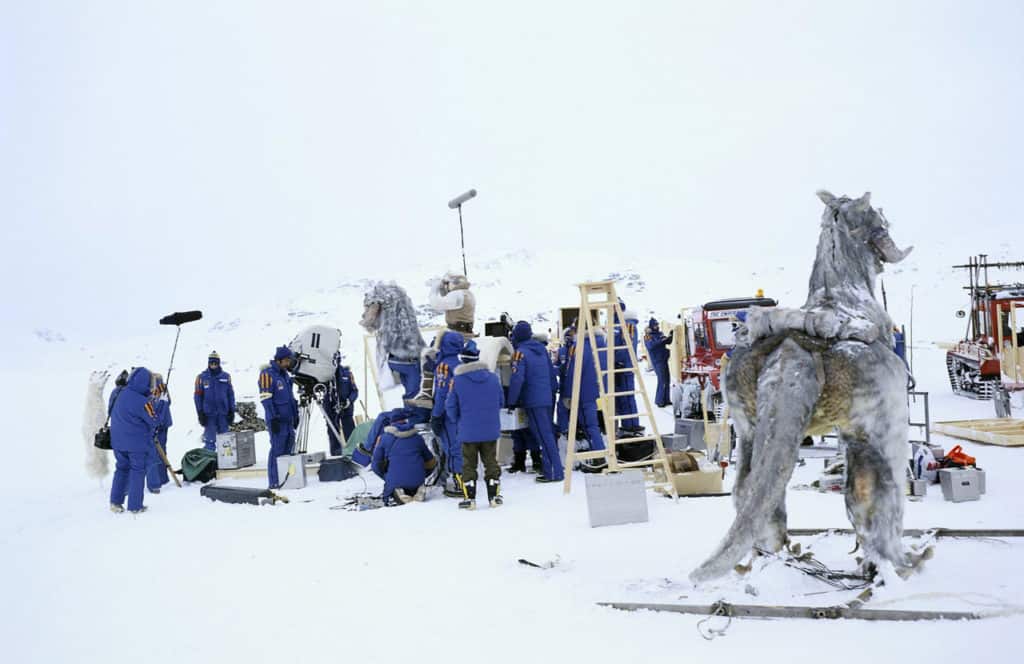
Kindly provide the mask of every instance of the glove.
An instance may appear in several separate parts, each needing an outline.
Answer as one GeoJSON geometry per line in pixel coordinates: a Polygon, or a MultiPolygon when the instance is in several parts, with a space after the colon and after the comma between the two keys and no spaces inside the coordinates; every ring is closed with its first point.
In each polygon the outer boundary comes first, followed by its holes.
{"type": "Polygon", "coordinates": [[[672,343],[673,339],[674,331],[673,331],[668,335],[667,340],[668,343],[672,343]]]}
{"type": "Polygon", "coordinates": [[[346,410],[350,408],[351,404],[349,400],[343,400],[340,405],[340,409],[342,410],[346,410]]]}
{"type": "Polygon", "coordinates": [[[279,418],[275,418],[270,421],[270,429],[273,434],[278,434],[280,431],[281,423],[279,418]]]}
{"type": "Polygon", "coordinates": [[[236,417],[236,412],[232,411],[228,413],[228,423],[229,425],[234,424],[236,417]]]}
{"type": "Polygon", "coordinates": [[[441,437],[444,427],[444,418],[441,416],[435,416],[430,418],[430,426],[431,430],[436,436],[441,437]]]}
{"type": "Polygon", "coordinates": [[[202,413],[201,412],[198,416],[198,420],[200,425],[204,427],[206,426],[207,422],[207,418],[206,414],[202,413]]]}

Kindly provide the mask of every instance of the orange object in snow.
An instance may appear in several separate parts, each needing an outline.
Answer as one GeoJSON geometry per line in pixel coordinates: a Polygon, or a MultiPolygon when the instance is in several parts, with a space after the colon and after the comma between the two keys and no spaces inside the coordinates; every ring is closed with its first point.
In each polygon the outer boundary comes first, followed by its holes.
{"type": "Polygon", "coordinates": [[[956,445],[945,456],[946,460],[958,465],[967,466],[974,466],[976,463],[976,458],[965,453],[963,450],[961,445],[956,445]]]}

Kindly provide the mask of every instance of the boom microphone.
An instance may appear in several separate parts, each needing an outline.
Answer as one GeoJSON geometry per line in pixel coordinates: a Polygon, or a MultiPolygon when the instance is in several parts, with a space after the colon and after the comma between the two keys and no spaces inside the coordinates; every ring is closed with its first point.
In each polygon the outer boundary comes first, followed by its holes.
{"type": "Polygon", "coordinates": [[[451,209],[455,209],[459,207],[467,201],[475,197],[477,193],[475,189],[471,189],[449,201],[447,206],[451,209]]]}
{"type": "Polygon", "coordinates": [[[196,321],[202,319],[202,312],[195,309],[194,311],[176,312],[163,317],[159,320],[159,324],[164,325],[174,325],[179,326],[185,323],[196,321]]]}

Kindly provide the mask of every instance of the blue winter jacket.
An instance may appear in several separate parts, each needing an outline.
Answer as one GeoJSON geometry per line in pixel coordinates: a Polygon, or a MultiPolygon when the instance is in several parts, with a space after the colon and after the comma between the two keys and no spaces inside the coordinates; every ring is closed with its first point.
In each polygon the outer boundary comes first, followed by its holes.
{"type": "Polygon", "coordinates": [[[158,399],[153,400],[154,409],[156,414],[156,437],[166,449],[166,444],[169,427],[173,425],[173,422],[170,411],[170,400],[158,399]]]}
{"type": "Polygon", "coordinates": [[[432,467],[435,460],[422,438],[409,422],[400,422],[385,427],[379,443],[373,450],[372,470],[385,481],[383,496],[388,497],[398,488],[416,488],[422,485],[426,478],[428,467],[432,467]]]}
{"type": "Polygon", "coordinates": [[[151,372],[143,367],[137,367],[132,372],[125,388],[121,392],[114,406],[110,421],[112,446],[114,450],[126,452],[147,452],[152,448],[158,418],[150,397],[151,372]]]}
{"type": "Polygon", "coordinates": [[[113,407],[119,394],[124,390],[124,386],[115,386],[110,395],[108,402],[108,416],[110,416],[112,412],[113,407]]]}
{"type": "Polygon", "coordinates": [[[484,362],[478,361],[460,365],[456,368],[453,384],[445,403],[448,418],[456,423],[456,438],[459,443],[474,443],[496,441],[501,435],[500,418],[500,411],[504,406],[503,390],[498,376],[489,370],[484,362]]]}
{"type": "MultiPolygon", "coordinates": [[[[580,394],[580,402],[588,402],[596,400],[600,395],[597,380],[597,372],[594,365],[593,356],[589,340],[584,340],[582,355],[580,394]]],[[[576,367],[575,364],[580,355],[580,345],[574,342],[569,351],[569,360],[566,372],[566,377],[561,390],[561,399],[567,399],[571,398],[576,367]]],[[[599,365],[603,371],[607,368],[606,350],[607,344],[603,335],[596,335],[599,365]]]]}
{"type": "Polygon", "coordinates": [[[631,345],[635,353],[637,344],[636,329],[635,325],[627,321],[625,334],[620,326],[615,326],[614,331],[614,344],[616,348],[614,352],[615,362],[616,368],[631,368],[633,365],[627,347],[631,345]]]}
{"type": "Polygon", "coordinates": [[[208,369],[198,375],[195,382],[194,400],[196,409],[198,415],[219,416],[226,415],[235,411],[235,397],[230,375],[221,368],[216,373],[208,369]]]}
{"type": "Polygon", "coordinates": [[[358,387],[353,375],[349,367],[341,365],[337,367],[335,374],[335,386],[338,403],[349,402],[350,407],[355,403],[359,395],[358,387]]]}
{"type": "Polygon", "coordinates": [[[352,460],[365,467],[371,463],[374,450],[379,443],[386,427],[394,422],[403,421],[412,425],[425,423],[428,419],[425,414],[429,412],[426,408],[405,407],[382,412],[376,416],[364,442],[356,447],[352,454],[352,460]]]}
{"type": "Polygon", "coordinates": [[[264,408],[265,416],[268,426],[273,419],[278,419],[285,423],[292,423],[298,416],[298,405],[293,392],[293,381],[291,375],[279,367],[276,362],[272,362],[262,369],[258,379],[260,400],[264,408]]]}
{"type": "Polygon", "coordinates": [[[508,402],[510,406],[517,406],[526,408],[547,407],[553,406],[552,394],[557,388],[557,381],[554,375],[546,347],[538,341],[531,339],[519,343],[513,356],[508,402]]]}
{"type": "Polygon", "coordinates": [[[670,351],[668,347],[669,339],[659,329],[653,328],[648,328],[644,341],[652,364],[659,364],[668,362],[670,351]]]}
{"type": "Polygon", "coordinates": [[[460,333],[449,331],[444,333],[438,350],[437,363],[435,369],[434,405],[431,413],[431,417],[439,417],[444,415],[447,395],[450,391],[455,369],[461,364],[458,355],[462,348],[464,339],[460,333]]]}

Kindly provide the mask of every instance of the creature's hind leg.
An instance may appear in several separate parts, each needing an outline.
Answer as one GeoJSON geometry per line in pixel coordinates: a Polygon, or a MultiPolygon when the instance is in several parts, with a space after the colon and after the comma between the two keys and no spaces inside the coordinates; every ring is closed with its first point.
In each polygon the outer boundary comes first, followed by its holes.
{"type": "Polygon", "coordinates": [[[903,525],[906,437],[905,412],[895,417],[876,413],[873,435],[841,433],[841,437],[846,444],[847,474],[845,496],[847,512],[865,554],[865,562],[870,567],[887,560],[898,569],[906,565],[901,538],[903,525]]]}
{"type": "Polygon", "coordinates": [[[754,431],[753,427],[743,414],[737,413],[733,419],[734,428],[737,440],[737,453],[736,476],[732,492],[734,503],[737,507],[743,503],[751,468],[754,431]]]}
{"type": "MultiPolygon", "coordinates": [[[[822,389],[813,356],[792,342],[788,341],[783,343],[764,368],[758,381],[757,396],[757,426],[751,429],[752,439],[749,452],[749,471],[757,482],[765,482],[768,474],[780,474],[782,483],[780,489],[767,498],[763,522],[753,524],[755,531],[754,546],[769,551],[778,551],[787,542],[787,516],[785,504],[785,485],[791,475],[799,453],[799,447],[822,389]]],[[[756,492],[751,487],[742,489],[739,500],[745,502],[752,499],[756,492]]]]}

